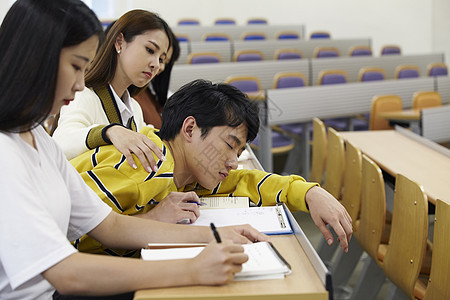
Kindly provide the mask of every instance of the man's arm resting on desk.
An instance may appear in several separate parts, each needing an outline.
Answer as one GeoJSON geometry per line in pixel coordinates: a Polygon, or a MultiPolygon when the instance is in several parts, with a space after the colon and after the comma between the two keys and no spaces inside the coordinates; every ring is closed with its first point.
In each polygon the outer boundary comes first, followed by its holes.
{"type": "Polygon", "coordinates": [[[333,244],[333,237],[326,225],[329,224],[334,230],[338,236],[338,241],[340,241],[340,245],[344,252],[348,252],[348,244],[352,235],[352,220],[345,208],[329,193],[321,187],[316,186],[311,188],[306,195],[306,201],[308,205],[312,219],[323,235],[329,245],[333,244]]]}

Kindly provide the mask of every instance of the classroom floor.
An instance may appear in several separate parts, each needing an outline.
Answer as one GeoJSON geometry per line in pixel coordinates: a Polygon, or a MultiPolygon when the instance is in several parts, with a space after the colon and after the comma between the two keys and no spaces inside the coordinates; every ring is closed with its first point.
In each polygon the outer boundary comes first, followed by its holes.
{"type": "MultiPolygon", "coordinates": [[[[295,212],[294,215],[295,218],[315,249],[317,249],[321,239],[323,238],[322,234],[313,222],[309,214],[302,212],[295,212]]],[[[370,258],[364,254],[354,271],[345,288],[346,290],[351,291],[355,285],[362,268],[365,260],[370,258]]],[[[381,288],[375,300],[382,300],[386,299],[390,287],[390,283],[387,279],[385,283],[381,288]]],[[[340,297],[335,292],[334,299],[339,300],[349,299],[349,295],[344,295],[340,297]]]]}

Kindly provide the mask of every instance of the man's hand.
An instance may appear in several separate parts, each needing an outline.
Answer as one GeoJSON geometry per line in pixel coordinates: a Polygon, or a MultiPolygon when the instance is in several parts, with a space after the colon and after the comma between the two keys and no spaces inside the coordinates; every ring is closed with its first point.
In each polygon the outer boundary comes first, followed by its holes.
{"type": "Polygon", "coordinates": [[[350,216],[344,207],[329,193],[321,187],[315,186],[306,192],[306,202],[309,206],[310,214],[314,222],[321,232],[329,245],[333,244],[333,237],[326,225],[329,224],[334,230],[338,237],[338,241],[340,241],[340,245],[344,252],[348,252],[348,244],[352,235],[352,221],[350,216]]]}
{"type": "Polygon", "coordinates": [[[191,223],[196,221],[200,214],[198,203],[201,201],[195,192],[170,192],[163,200],[147,213],[143,215],[144,217],[159,221],[171,223],[176,223],[183,219],[189,219],[191,223]]]}

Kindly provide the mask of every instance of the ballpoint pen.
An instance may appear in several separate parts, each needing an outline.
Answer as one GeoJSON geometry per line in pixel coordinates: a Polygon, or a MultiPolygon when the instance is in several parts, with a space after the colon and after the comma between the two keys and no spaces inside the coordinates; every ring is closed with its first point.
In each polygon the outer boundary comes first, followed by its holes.
{"type": "Polygon", "coordinates": [[[210,223],[210,226],[213,232],[213,234],[215,238],[217,243],[221,243],[221,239],[219,234],[214,224],[215,223],[210,223]]]}

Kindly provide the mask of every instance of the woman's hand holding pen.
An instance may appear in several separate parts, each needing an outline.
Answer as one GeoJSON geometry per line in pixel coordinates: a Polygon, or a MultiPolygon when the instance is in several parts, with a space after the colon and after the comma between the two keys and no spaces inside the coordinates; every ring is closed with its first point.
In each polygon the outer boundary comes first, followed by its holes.
{"type": "Polygon", "coordinates": [[[129,129],[119,125],[115,125],[106,130],[106,135],[114,146],[125,156],[130,166],[137,169],[136,163],[131,154],[135,154],[147,172],[157,171],[156,163],[153,157],[153,153],[161,160],[165,160],[162,150],[152,141],[145,135],[138,132],[135,132],[129,129]]]}
{"type": "Polygon", "coordinates": [[[176,223],[183,219],[189,219],[191,223],[195,222],[200,215],[199,204],[200,200],[195,192],[171,192],[152,209],[148,212],[141,216],[155,220],[170,223],[176,223]]]}
{"type": "Polygon", "coordinates": [[[192,259],[190,268],[192,277],[195,284],[208,285],[223,285],[233,280],[235,274],[242,270],[242,264],[248,260],[248,256],[244,252],[242,245],[236,244],[229,240],[222,240],[222,243],[212,242],[207,245],[203,251],[199,255],[192,259]]]}

